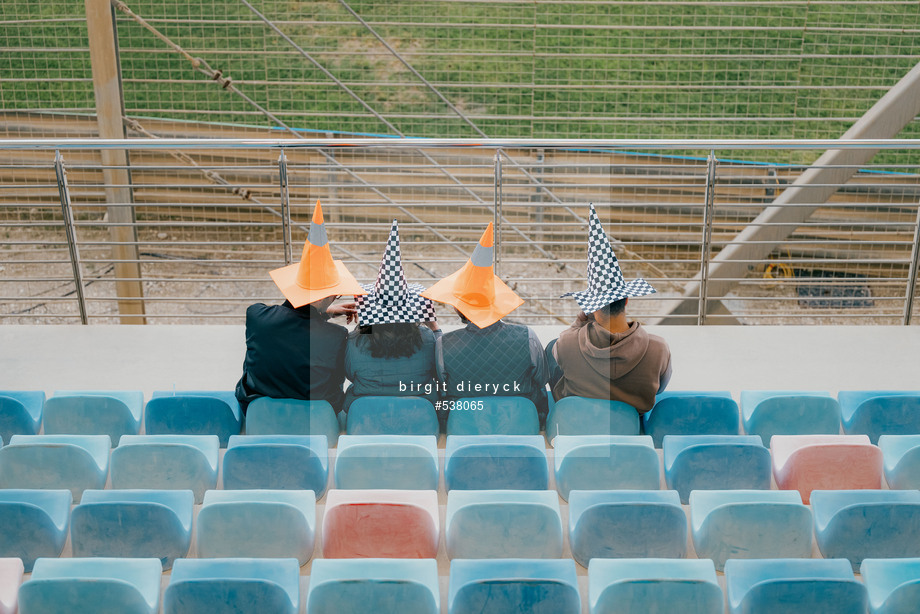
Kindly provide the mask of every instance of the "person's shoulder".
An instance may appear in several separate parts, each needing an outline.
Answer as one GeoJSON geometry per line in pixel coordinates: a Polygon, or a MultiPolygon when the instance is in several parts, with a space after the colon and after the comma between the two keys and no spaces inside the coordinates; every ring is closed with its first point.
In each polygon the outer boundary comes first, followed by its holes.
{"type": "Polygon", "coordinates": [[[639,323],[639,329],[647,336],[649,347],[659,349],[660,351],[669,352],[669,346],[666,340],[661,336],[650,333],[639,323]]]}

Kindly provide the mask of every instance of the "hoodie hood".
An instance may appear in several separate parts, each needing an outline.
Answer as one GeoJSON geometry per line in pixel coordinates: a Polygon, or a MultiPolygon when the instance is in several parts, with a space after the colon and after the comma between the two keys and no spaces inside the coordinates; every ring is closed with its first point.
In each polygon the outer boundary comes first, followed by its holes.
{"type": "Polygon", "coordinates": [[[628,330],[622,333],[611,333],[592,320],[578,331],[579,348],[592,369],[602,376],[612,379],[618,379],[629,373],[642,361],[648,349],[649,343],[648,333],[635,322],[630,322],[628,330]]]}

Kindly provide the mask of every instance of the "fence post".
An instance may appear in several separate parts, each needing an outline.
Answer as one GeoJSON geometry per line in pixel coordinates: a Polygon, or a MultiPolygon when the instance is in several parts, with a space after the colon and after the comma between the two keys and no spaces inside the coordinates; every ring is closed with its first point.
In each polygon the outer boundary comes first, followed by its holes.
{"type": "Polygon", "coordinates": [[[74,226],[74,219],[66,176],[66,172],[60,151],[56,151],[54,164],[65,230],[73,272],[76,293],[81,322],[84,325],[88,324],[81,265],[74,226]]]}
{"type": "Polygon", "coordinates": [[[716,158],[713,150],[711,150],[707,161],[707,175],[705,191],[705,203],[703,217],[703,227],[701,257],[701,276],[698,317],[697,325],[702,325],[706,324],[707,302],[707,287],[709,268],[709,256],[711,240],[715,182],[716,158]]]}
{"type": "Polygon", "coordinates": [[[501,233],[502,229],[501,222],[502,214],[501,210],[502,204],[502,154],[501,149],[497,149],[494,159],[494,220],[493,224],[494,228],[494,275],[500,276],[501,257],[501,233]]]}
{"type": "Polygon", "coordinates": [[[908,283],[906,295],[904,319],[904,325],[910,325],[911,323],[913,308],[913,303],[918,276],[918,267],[920,267],[920,235],[920,205],[918,205],[918,211],[914,235],[911,260],[908,278],[908,283]]]}
{"type": "Polygon", "coordinates": [[[278,159],[281,203],[282,233],[283,249],[285,265],[290,265],[292,261],[290,215],[289,187],[287,173],[287,160],[284,150],[282,150],[278,159]]]}

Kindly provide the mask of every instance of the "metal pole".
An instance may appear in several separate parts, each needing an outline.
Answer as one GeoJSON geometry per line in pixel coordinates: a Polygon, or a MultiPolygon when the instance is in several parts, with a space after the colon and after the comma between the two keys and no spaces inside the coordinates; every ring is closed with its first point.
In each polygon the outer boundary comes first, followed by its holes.
{"type": "Polygon", "coordinates": [[[703,229],[701,259],[701,276],[698,317],[697,324],[702,325],[706,324],[707,300],[707,285],[709,273],[709,255],[711,240],[713,209],[716,160],[714,150],[711,150],[707,161],[707,176],[705,192],[705,203],[703,217],[703,229]]]}
{"type": "Polygon", "coordinates": [[[75,287],[81,322],[84,326],[88,324],[86,305],[80,260],[75,233],[73,213],[62,155],[57,151],[54,163],[65,229],[73,272],[75,287]]]}
{"type": "Polygon", "coordinates": [[[912,317],[913,303],[918,276],[918,270],[920,258],[920,206],[918,206],[918,211],[913,243],[911,262],[908,278],[908,284],[905,304],[904,325],[910,325],[912,317]]]}
{"type": "Polygon", "coordinates": [[[287,172],[287,159],[283,149],[278,160],[279,169],[279,173],[281,204],[281,213],[283,240],[283,248],[285,265],[290,265],[292,261],[290,217],[289,190],[287,172]]]}
{"type": "Polygon", "coordinates": [[[494,274],[500,277],[501,251],[501,221],[502,215],[501,211],[502,201],[502,162],[501,151],[499,148],[494,157],[494,261],[494,274]]]}

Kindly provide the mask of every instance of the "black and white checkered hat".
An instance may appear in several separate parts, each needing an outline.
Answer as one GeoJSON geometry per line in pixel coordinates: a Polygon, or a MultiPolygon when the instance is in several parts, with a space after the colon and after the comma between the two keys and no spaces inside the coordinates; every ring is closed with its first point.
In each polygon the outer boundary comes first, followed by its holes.
{"type": "Polygon", "coordinates": [[[588,288],[582,291],[565,293],[563,297],[572,296],[587,315],[615,301],[629,297],[639,297],[652,294],[657,291],[643,279],[636,279],[628,282],[624,280],[621,270],[608,238],[600,222],[592,203],[589,212],[589,243],[587,272],[588,288]]]}
{"type": "Polygon", "coordinates": [[[361,285],[369,294],[355,297],[359,324],[363,326],[391,323],[411,323],[435,321],[436,317],[432,301],[419,295],[425,288],[419,284],[408,284],[401,264],[400,247],[397,221],[394,220],[375,283],[361,285]]]}

